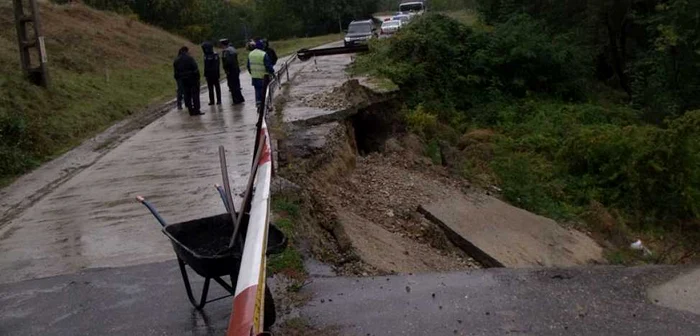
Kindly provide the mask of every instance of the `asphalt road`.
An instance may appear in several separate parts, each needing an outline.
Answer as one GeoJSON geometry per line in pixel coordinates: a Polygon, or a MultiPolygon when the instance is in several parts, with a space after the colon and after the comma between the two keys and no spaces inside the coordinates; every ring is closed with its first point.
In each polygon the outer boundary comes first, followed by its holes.
{"type": "Polygon", "coordinates": [[[365,278],[317,278],[303,290],[315,298],[300,310],[301,316],[310,320],[312,325],[337,330],[340,335],[534,335],[700,335],[700,316],[684,311],[671,309],[653,304],[647,296],[647,291],[655,285],[689,269],[662,266],[626,268],[622,267],[600,266],[599,267],[568,269],[492,269],[476,270],[468,273],[430,274],[365,278]]]}
{"type": "MultiPolygon", "coordinates": [[[[700,331],[700,317],[692,313],[655,305],[647,296],[647,290],[690,269],[664,266],[627,268],[600,266],[591,268],[563,269],[487,269],[463,273],[406,275],[366,278],[332,277],[319,276],[310,278],[311,283],[302,289],[302,294],[311,294],[312,298],[298,313],[317,327],[337,331],[333,335],[353,336],[380,335],[660,335],[698,335],[700,331]]],[[[176,262],[169,261],[128,267],[90,270],[74,274],[0,285],[0,335],[221,335],[225,333],[231,306],[230,299],[209,303],[202,312],[195,311],[187,300],[176,262]]],[[[225,293],[217,285],[212,284],[211,299],[225,293]]],[[[198,276],[191,276],[198,283],[198,276]]]]}
{"type": "MultiPolygon", "coordinates": [[[[226,330],[232,303],[230,298],[207,304],[203,312],[197,311],[189,304],[176,261],[172,261],[120,268],[94,269],[74,274],[0,285],[0,335],[7,336],[18,335],[58,335],[63,336],[88,335],[224,335],[226,330]]],[[[210,299],[226,294],[217,284],[211,283],[210,299]]],[[[190,272],[197,296],[201,287],[201,278],[190,272]]]]}

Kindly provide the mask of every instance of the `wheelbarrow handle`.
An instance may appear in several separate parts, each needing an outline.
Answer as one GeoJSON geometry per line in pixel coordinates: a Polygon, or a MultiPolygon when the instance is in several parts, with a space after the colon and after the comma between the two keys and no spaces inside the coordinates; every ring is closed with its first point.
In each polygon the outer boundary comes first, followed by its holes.
{"type": "Polygon", "coordinates": [[[136,199],[141,203],[148,208],[153,215],[164,228],[167,224],[166,222],[161,216],[152,204],[145,199],[145,198],[141,196],[137,196],[136,199]]]}
{"type": "Polygon", "coordinates": [[[218,184],[214,184],[215,187],[219,193],[220,196],[223,202],[225,209],[226,207],[227,212],[231,212],[230,211],[228,204],[227,199],[224,188],[220,185],[218,184]]]}

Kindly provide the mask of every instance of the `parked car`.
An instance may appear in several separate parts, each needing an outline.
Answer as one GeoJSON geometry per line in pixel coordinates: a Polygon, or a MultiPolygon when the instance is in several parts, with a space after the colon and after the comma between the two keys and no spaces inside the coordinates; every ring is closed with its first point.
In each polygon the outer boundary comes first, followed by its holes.
{"type": "Polygon", "coordinates": [[[396,20],[401,21],[402,26],[403,25],[407,24],[410,20],[410,17],[407,15],[403,14],[401,15],[394,15],[396,16],[392,17],[392,20],[396,20]]]}
{"type": "Polygon", "coordinates": [[[365,44],[371,39],[375,37],[375,29],[371,20],[363,20],[361,21],[353,21],[349,24],[347,32],[344,39],[344,45],[347,47],[359,44],[365,44]]]}
{"type": "Polygon", "coordinates": [[[383,37],[387,37],[394,34],[395,33],[401,28],[402,24],[403,23],[399,20],[389,20],[391,21],[386,21],[382,23],[380,31],[380,38],[383,37]]]}

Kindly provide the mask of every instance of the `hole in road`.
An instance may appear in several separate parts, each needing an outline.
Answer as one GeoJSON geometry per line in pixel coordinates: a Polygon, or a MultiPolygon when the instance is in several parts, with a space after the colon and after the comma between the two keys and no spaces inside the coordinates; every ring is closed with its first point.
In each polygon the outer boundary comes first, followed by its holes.
{"type": "Polygon", "coordinates": [[[399,123],[396,118],[397,113],[395,107],[388,104],[376,104],[361,110],[351,118],[352,126],[357,147],[358,153],[363,156],[367,155],[373,152],[381,152],[387,139],[396,132],[399,123]]]}

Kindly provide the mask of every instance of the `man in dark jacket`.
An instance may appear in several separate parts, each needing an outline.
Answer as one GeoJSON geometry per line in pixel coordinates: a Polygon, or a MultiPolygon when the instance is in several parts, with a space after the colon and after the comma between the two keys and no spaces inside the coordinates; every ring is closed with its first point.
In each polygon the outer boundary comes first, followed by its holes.
{"type": "MultiPolygon", "coordinates": [[[[184,86],[181,79],[177,77],[177,73],[174,74],[174,78],[176,81],[177,85],[176,100],[177,104],[177,108],[178,110],[182,110],[182,105],[184,98],[184,86]]],[[[178,54],[178,55],[174,61],[175,62],[177,62],[177,58],[178,60],[182,54],[180,49],[178,53],[178,54]]]]}
{"type": "Polygon", "coordinates": [[[222,57],[223,67],[227,77],[228,88],[232,95],[233,105],[243,103],[245,100],[241,91],[241,87],[239,78],[240,70],[236,50],[229,43],[228,39],[221,39],[220,42],[222,46],[222,57]]]}
{"type": "Polygon", "coordinates": [[[207,82],[209,97],[209,105],[214,105],[214,89],[216,94],[216,104],[220,106],[221,102],[220,73],[220,62],[219,55],[214,51],[212,43],[208,42],[204,42],[202,45],[202,49],[204,54],[204,75],[207,82]]]}
{"type": "Polygon", "coordinates": [[[276,64],[278,60],[278,57],[274,49],[269,46],[269,43],[267,39],[264,39],[263,42],[264,50],[270,59],[270,61],[274,67],[276,64]]]}
{"type": "Polygon", "coordinates": [[[189,49],[184,45],[180,50],[180,56],[175,61],[173,65],[174,69],[174,76],[182,81],[184,88],[184,94],[185,104],[188,109],[190,115],[204,115],[200,110],[199,90],[200,82],[199,83],[200,75],[196,61],[189,54],[189,49]]]}

